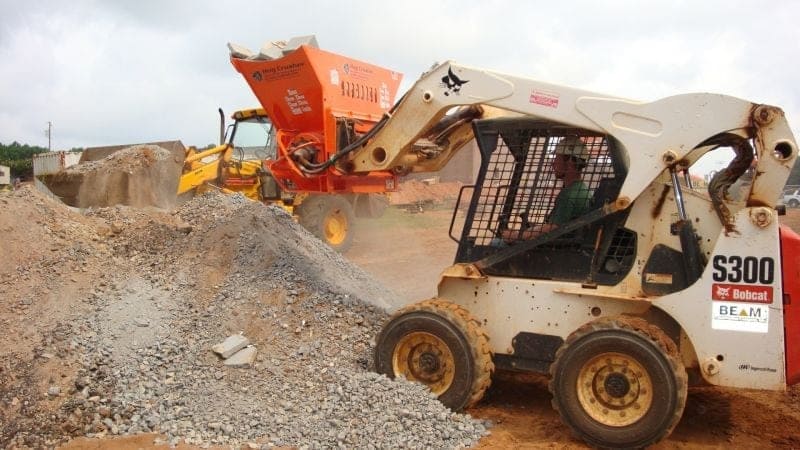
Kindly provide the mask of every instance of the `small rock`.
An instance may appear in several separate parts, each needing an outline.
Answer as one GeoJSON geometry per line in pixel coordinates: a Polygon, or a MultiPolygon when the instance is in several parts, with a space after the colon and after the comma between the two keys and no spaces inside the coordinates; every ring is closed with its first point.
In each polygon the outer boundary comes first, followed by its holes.
{"type": "Polygon", "coordinates": [[[184,222],[176,226],[176,230],[180,232],[185,234],[189,234],[192,230],[193,229],[192,225],[184,222]]]}
{"type": "Polygon", "coordinates": [[[74,382],[76,389],[81,390],[85,388],[85,387],[89,385],[89,381],[88,378],[84,377],[79,377],[74,382]]]}
{"type": "Polygon", "coordinates": [[[99,413],[101,417],[107,418],[111,416],[111,410],[109,407],[105,406],[101,406],[97,408],[97,412],[99,413]]]}
{"type": "Polygon", "coordinates": [[[227,338],[221,343],[213,346],[212,350],[223,358],[227,359],[242,349],[249,345],[249,339],[240,334],[232,335],[227,338]]]}
{"type": "Polygon", "coordinates": [[[224,365],[232,367],[249,367],[255,360],[257,352],[256,348],[254,346],[250,346],[239,351],[224,361],[224,365]]]}
{"type": "Polygon", "coordinates": [[[50,396],[58,396],[60,393],[60,387],[56,386],[52,386],[48,389],[47,394],[50,396]]]}

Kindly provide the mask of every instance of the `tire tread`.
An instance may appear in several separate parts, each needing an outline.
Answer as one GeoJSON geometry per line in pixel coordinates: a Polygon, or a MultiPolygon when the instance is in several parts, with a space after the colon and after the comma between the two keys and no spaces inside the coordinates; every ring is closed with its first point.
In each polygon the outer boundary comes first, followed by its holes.
{"type": "MultiPolygon", "coordinates": [[[[659,348],[671,367],[678,393],[676,406],[667,426],[656,436],[652,440],[652,444],[670,435],[679,422],[686,404],[688,387],[688,375],[681,360],[677,345],[662,329],[642,318],[633,316],[622,315],[614,317],[605,317],[583,325],[571,334],[556,353],[555,361],[550,367],[550,379],[548,388],[552,396],[551,405],[563,419],[564,415],[561,410],[555,390],[556,390],[556,373],[558,369],[558,363],[564,353],[577,341],[594,332],[609,330],[622,330],[634,333],[652,342],[659,348]]],[[[570,427],[577,438],[582,438],[572,426],[570,427]]]]}
{"type": "Polygon", "coordinates": [[[491,384],[491,377],[495,370],[488,336],[478,320],[467,310],[456,303],[440,298],[433,298],[404,307],[393,314],[390,321],[400,316],[414,312],[425,312],[438,315],[446,319],[463,333],[469,344],[475,364],[475,373],[471,385],[469,397],[463,409],[470,408],[480,401],[491,384]]]}

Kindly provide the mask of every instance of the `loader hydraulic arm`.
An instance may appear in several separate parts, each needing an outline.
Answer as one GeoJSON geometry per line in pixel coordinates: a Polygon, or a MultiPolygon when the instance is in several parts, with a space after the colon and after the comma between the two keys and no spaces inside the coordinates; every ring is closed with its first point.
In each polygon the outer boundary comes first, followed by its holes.
{"type": "MultiPolygon", "coordinates": [[[[647,188],[651,181],[710,137],[735,130],[746,138],[762,132],[759,142],[765,147],[758,151],[772,151],[780,145],[794,147],[794,140],[782,111],[775,107],[754,104],[734,97],[707,93],[684,94],[649,102],[640,102],[465,66],[446,61],[423,75],[376,128],[369,138],[362,141],[337,162],[337,167],[344,172],[364,174],[375,171],[393,171],[397,173],[438,171],[447,163],[454,153],[473,137],[471,120],[505,116],[527,116],[612,136],[621,150],[629,173],[613,205],[613,209],[624,209],[647,188]]],[[[758,193],[760,198],[777,198],[777,187],[767,183],[756,183],[765,191],[758,193]]],[[[787,161],[777,159],[766,164],[781,170],[787,161]]]]}
{"type": "Polygon", "coordinates": [[[577,98],[593,94],[584,91],[556,86],[471,68],[447,61],[422,76],[393,110],[393,114],[386,117],[381,131],[363,147],[353,152],[349,159],[354,172],[391,169],[400,172],[421,172],[436,171],[446,164],[456,151],[472,139],[471,120],[514,115],[532,115],[591,130],[600,131],[599,127],[574,108],[577,98]]]}
{"type": "Polygon", "coordinates": [[[230,159],[230,148],[226,143],[207,150],[198,152],[195,148],[191,147],[187,149],[184,163],[184,171],[179,181],[178,190],[178,195],[188,192],[197,188],[205,183],[215,180],[219,178],[219,165],[225,158],[230,159]],[[204,163],[201,160],[211,156],[218,156],[213,161],[204,163]]]}

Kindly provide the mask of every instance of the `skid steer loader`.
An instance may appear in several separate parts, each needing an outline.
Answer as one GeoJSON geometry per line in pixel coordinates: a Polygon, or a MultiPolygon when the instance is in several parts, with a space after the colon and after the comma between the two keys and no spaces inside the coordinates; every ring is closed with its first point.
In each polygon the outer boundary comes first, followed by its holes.
{"type": "MultiPolygon", "coordinates": [[[[462,226],[450,234],[459,243],[454,265],[443,271],[437,297],[401,308],[383,327],[376,340],[375,365],[378,372],[427,384],[444,404],[456,410],[476,404],[489,386],[494,368],[549,373],[554,408],[575,434],[593,446],[616,448],[641,448],[667,437],[681,417],[690,384],[705,383],[722,386],[779,390],[800,381],[800,291],[797,259],[800,237],[778,223],[778,198],[797,156],[797,145],[781,109],[712,93],[678,95],[651,102],[634,101],[446,62],[431,69],[369,133],[313,167],[355,174],[439,170],[466,141],[476,138],[483,158],[462,226]],[[686,176],[702,156],[725,151],[736,156],[700,190],[686,176]],[[566,214],[558,212],[565,191],[574,193],[566,214]],[[571,180],[558,172],[571,165],[571,180]],[[749,172],[752,182],[740,183],[749,172]]],[[[243,73],[254,84],[261,75],[243,73]]]]}

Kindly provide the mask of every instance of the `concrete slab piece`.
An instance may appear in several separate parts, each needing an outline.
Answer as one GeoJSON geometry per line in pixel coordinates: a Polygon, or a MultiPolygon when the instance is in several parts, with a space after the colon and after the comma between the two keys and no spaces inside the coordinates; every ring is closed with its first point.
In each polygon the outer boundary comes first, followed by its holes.
{"type": "Polygon", "coordinates": [[[250,343],[248,338],[240,334],[232,335],[227,338],[221,343],[213,346],[211,350],[218,354],[225,359],[229,358],[237,352],[246,347],[250,343]]]}
{"type": "Polygon", "coordinates": [[[256,348],[253,346],[249,346],[237,352],[233,355],[224,361],[224,365],[231,367],[248,367],[252,365],[255,360],[257,352],[256,348]]]}

